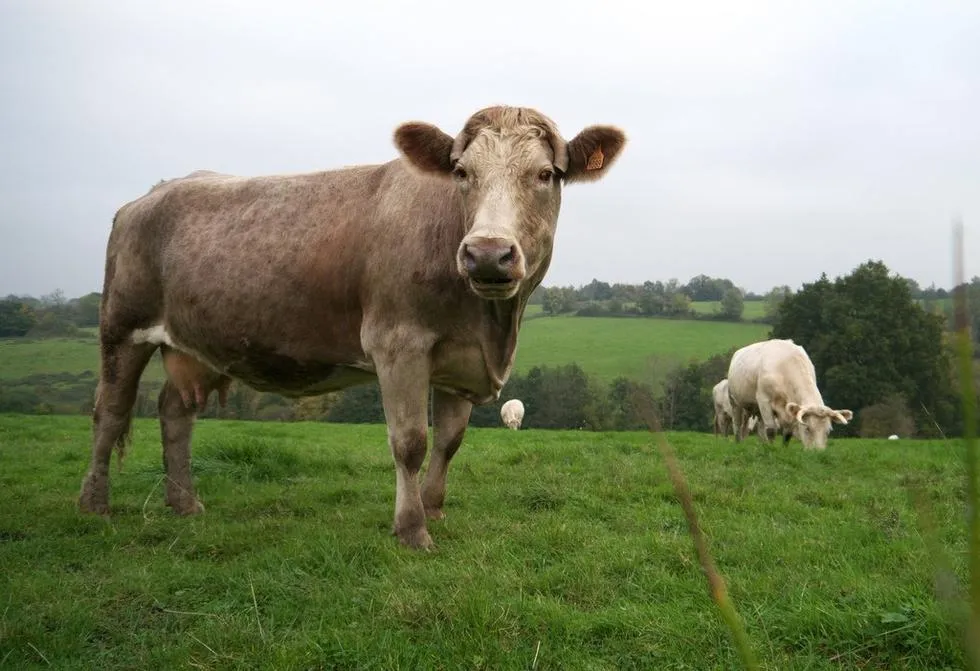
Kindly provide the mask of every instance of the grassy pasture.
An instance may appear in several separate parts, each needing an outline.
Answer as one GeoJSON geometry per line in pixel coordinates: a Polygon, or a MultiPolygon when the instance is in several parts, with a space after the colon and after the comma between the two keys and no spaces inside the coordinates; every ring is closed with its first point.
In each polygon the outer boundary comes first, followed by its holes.
{"type": "MultiPolygon", "coordinates": [[[[163,508],[158,424],[137,420],[133,446],[120,474],[113,461],[112,520],[79,515],[74,504],[88,458],[90,430],[86,417],[0,417],[0,668],[117,669],[734,669],[739,663],[711,600],[660,456],[648,434],[471,430],[451,470],[446,520],[430,525],[438,549],[426,555],[403,550],[389,534],[395,481],[383,427],[202,421],[197,427],[194,465],[198,490],[209,511],[198,518],[176,519],[163,508]]],[[[689,483],[719,570],[723,573],[756,650],[766,669],[962,669],[964,658],[931,593],[933,571],[902,484],[911,479],[924,485],[960,578],[964,574],[963,473],[959,443],[856,440],[835,440],[823,454],[747,442],[737,447],[706,435],[670,435],[689,483]]]]}
{"type": "MultiPolygon", "coordinates": [[[[701,321],[630,318],[587,318],[561,316],[530,319],[522,326],[515,368],[524,374],[535,365],[559,365],[576,362],[591,376],[605,383],[622,374],[648,381],[659,381],[674,366],[694,360],[701,360],[736,345],[743,345],[766,336],[769,327],[765,325],[701,321]]],[[[41,373],[80,373],[88,369],[98,374],[98,340],[94,337],[35,340],[8,339],[0,341],[0,379],[13,379],[41,373]]],[[[143,379],[150,381],[162,380],[163,372],[159,358],[155,357],[148,366],[143,379]]]]}
{"type": "MultiPolygon", "coordinates": [[[[765,301],[744,301],[742,318],[747,320],[761,318],[765,316],[765,301]]],[[[721,301],[698,301],[691,303],[691,307],[694,312],[701,314],[712,314],[721,312],[721,301]]]]}
{"type": "Polygon", "coordinates": [[[769,325],[705,321],[632,318],[595,318],[559,316],[529,320],[522,327],[515,363],[516,371],[524,373],[535,365],[557,365],[576,362],[592,377],[603,382],[608,382],[621,375],[644,381],[659,382],[673,367],[696,360],[700,361],[735,346],[740,346],[765,338],[770,330],[769,325]]]}

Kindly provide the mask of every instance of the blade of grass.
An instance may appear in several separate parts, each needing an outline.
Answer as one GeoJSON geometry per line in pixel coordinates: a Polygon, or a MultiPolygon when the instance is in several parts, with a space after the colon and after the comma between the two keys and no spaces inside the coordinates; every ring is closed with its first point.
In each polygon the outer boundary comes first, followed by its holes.
{"type": "Polygon", "coordinates": [[[675,494],[683,509],[702,570],[707,580],[711,597],[718,607],[725,623],[731,634],[741,661],[746,669],[754,670],[759,668],[746,631],[733,602],[728,593],[724,579],[718,571],[708,548],[707,541],[699,525],[692,497],[675,454],[663,433],[658,416],[647,400],[637,395],[635,402],[651,432],[656,438],[667,467],[674,488],[675,494]]]}
{"type": "Polygon", "coordinates": [[[959,381],[963,411],[963,435],[966,465],[966,500],[968,524],[970,616],[967,631],[968,648],[975,669],[980,669],[977,650],[980,646],[980,511],[978,507],[978,473],[980,469],[976,437],[976,396],[972,376],[972,346],[969,329],[969,318],[963,254],[963,223],[958,218],[954,223],[954,321],[959,381]]]}

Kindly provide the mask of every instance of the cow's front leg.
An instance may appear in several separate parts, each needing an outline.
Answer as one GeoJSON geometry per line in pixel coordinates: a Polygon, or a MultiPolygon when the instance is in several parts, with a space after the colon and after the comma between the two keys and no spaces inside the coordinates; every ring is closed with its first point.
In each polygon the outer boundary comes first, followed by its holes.
{"type": "Polygon", "coordinates": [[[432,545],[432,540],[427,530],[418,477],[427,449],[428,400],[429,380],[427,367],[423,358],[417,364],[400,362],[378,367],[378,376],[387,426],[389,443],[395,464],[396,476],[396,490],[394,519],[392,531],[403,545],[418,549],[429,549],[432,545]]]}
{"type": "Polygon", "coordinates": [[[444,517],[443,508],[446,486],[446,481],[449,463],[461,444],[472,410],[472,402],[434,388],[433,393],[433,450],[425,476],[422,491],[422,500],[426,516],[432,519],[440,519],[444,517]]]}

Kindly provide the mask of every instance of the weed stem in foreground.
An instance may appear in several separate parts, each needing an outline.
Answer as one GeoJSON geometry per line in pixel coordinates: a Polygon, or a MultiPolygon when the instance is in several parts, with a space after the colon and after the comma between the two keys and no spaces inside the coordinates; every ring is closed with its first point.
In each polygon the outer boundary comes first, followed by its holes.
{"type": "Polygon", "coordinates": [[[658,441],[660,450],[664,458],[675,492],[684,512],[702,570],[708,582],[710,595],[718,607],[725,623],[732,635],[738,653],[745,668],[752,670],[759,668],[742,622],[728,593],[724,579],[717,570],[709,551],[705,537],[699,526],[693,500],[673,450],[662,431],[656,414],[647,403],[640,401],[639,405],[643,408],[644,420],[658,441]]]}

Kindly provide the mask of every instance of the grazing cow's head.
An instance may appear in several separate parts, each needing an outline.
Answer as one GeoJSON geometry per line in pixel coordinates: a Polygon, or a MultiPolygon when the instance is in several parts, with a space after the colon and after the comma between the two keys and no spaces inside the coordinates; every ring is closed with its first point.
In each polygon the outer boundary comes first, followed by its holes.
{"type": "Polygon", "coordinates": [[[826,447],[827,439],[832,427],[832,423],[847,424],[853,417],[852,411],[847,409],[835,410],[823,405],[811,405],[801,406],[796,403],[791,402],[786,404],[786,411],[791,417],[793,434],[803,443],[804,447],[822,449],[826,447]]]}
{"type": "Polygon", "coordinates": [[[529,108],[489,107],[471,116],[455,139],[428,123],[412,122],[402,124],[393,135],[397,147],[410,164],[421,171],[452,179],[461,196],[466,218],[466,232],[456,254],[456,267],[476,295],[487,299],[507,299],[516,295],[526,277],[540,281],[550,262],[563,182],[594,181],[604,176],[627,142],[623,132],[611,126],[589,126],[567,143],[549,118],[529,108]]]}

